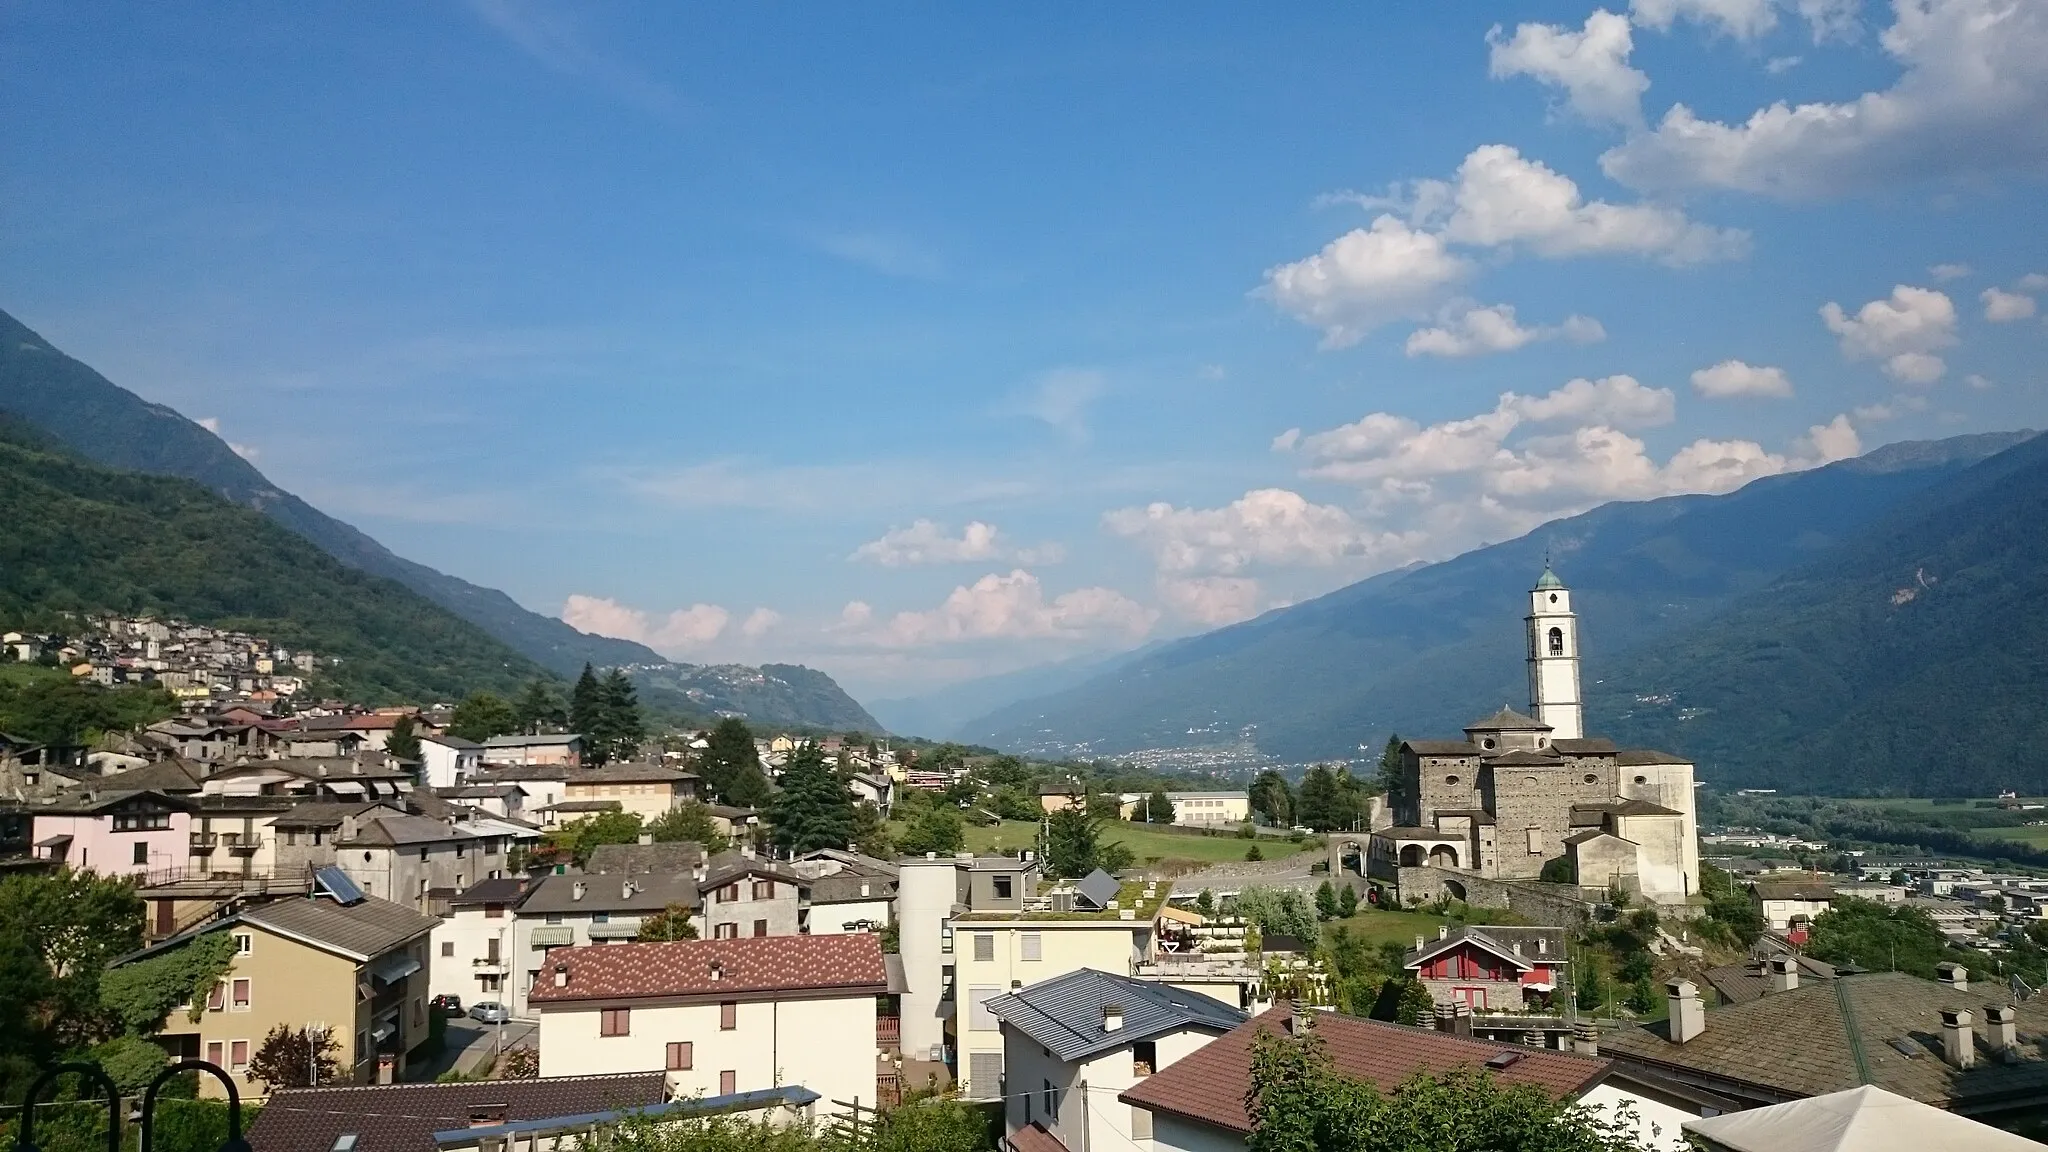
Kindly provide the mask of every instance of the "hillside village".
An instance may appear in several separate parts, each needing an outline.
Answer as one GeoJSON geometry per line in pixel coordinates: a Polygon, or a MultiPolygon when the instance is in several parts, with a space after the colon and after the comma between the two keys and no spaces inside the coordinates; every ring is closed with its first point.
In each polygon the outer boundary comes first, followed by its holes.
{"type": "Polygon", "coordinates": [[[16,653],[96,684],[159,683],[185,702],[179,714],[75,748],[0,736],[0,883],[104,890],[133,910],[101,980],[106,991],[159,988],[111,1043],[223,1069],[197,1093],[266,1101],[249,1134],[255,1149],[564,1146],[574,1132],[643,1116],[854,1125],[935,1092],[983,1117],[1006,1152],[1205,1150],[1244,1142],[1250,1053],[1263,1036],[1322,1036],[1340,1073],[1385,1088],[1475,1067],[1614,1120],[1640,1148],[1676,1148],[1715,1117],[1841,1107],[1873,1089],[1938,1114],[2024,1128],[2048,1111],[2048,1005],[2031,994],[2048,952],[2048,878],[1856,851],[1829,877],[1813,861],[1828,843],[1737,827],[1703,829],[1689,762],[1586,735],[1570,589],[1548,568],[1528,594],[1529,710],[1500,707],[1453,740],[1396,741],[1375,783],[1319,767],[1298,785],[1263,774],[1251,787],[1106,788],[1101,767],[1049,765],[866,734],[752,733],[736,718],[709,729],[646,733],[629,690],[588,672],[574,695],[591,732],[545,722],[466,740],[459,707],[365,708],[290,698],[319,659],[249,637],[146,619],[108,619],[76,638],[15,637],[16,653]],[[426,1118],[467,1115],[457,1140],[426,1118]],[[1330,788],[1348,807],[1315,809],[1330,788]]]}

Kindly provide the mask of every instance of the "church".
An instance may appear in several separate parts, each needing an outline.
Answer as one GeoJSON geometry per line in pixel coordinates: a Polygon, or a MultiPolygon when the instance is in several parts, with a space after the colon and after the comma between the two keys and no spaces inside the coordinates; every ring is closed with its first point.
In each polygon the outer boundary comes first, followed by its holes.
{"type": "Polygon", "coordinates": [[[1392,807],[1393,826],[1376,830],[1367,846],[1369,872],[1398,880],[1407,869],[1430,868],[1438,881],[1460,873],[1498,881],[1538,880],[1553,861],[1564,861],[1581,887],[1618,887],[1657,903],[1678,905],[1700,890],[1693,764],[1672,754],[1617,748],[1611,740],[1584,735],[1578,622],[1569,590],[1547,564],[1530,595],[1526,627],[1530,713],[1506,707],[1465,727],[1463,740],[1409,740],[1401,745],[1402,787],[1392,807]]]}

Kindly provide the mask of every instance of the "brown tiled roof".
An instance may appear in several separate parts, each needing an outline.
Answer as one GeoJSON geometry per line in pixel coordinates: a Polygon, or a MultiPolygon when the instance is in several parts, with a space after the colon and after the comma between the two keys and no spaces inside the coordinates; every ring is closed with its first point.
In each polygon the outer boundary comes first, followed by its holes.
{"type": "Polygon", "coordinates": [[[1495,767],[1557,767],[1563,764],[1562,757],[1546,750],[1542,751],[1514,750],[1502,754],[1491,761],[1495,767]]]}
{"type": "Polygon", "coordinates": [[[1410,740],[1403,743],[1404,748],[1418,755],[1433,756],[1478,756],[1479,750],[1477,746],[1467,741],[1433,740],[1410,740]]]}
{"type": "Polygon", "coordinates": [[[1039,1123],[1034,1121],[1006,1138],[1005,1143],[1012,1152],[1069,1152],[1065,1145],[1039,1123]]]}
{"type": "Polygon", "coordinates": [[[701,891],[709,892],[749,876],[759,876],[773,879],[799,887],[808,887],[810,880],[771,861],[747,856],[735,850],[728,850],[711,857],[706,863],[706,873],[698,885],[701,891]]]}
{"type": "MultiPolygon", "coordinates": [[[[1494,1074],[1503,1085],[1534,1085],[1559,1098],[1575,1098],[1607,1073],[1611,1063],[1598,1058],[1458,1036],[1328,1012],[1316,1012],[1313,1024],[1339,1074],[1391,1091],[1419,1071],[1438,1075],[1459,1067],[1480,1067],[1501,1053],[1514,1053],[1519,1058],[1494,1074]]],[[[1251,1131],[1243,1102],[1250,1083],[1251,1048],[1259,1030],[1279,1033],[1291,1010],[1284,1005],[1270,1010],[1149,1077],[1117,1098],[1124,1102],[1242,1133],[1251,1131]]]]}
{"type": "Polygon", "coordinates": [[[1610,738],[1582,738],[1551,739],[1550,748],[1558,753],[1577,756],[1611,754],[1616,753],[1616,747],[1610,738]]]}
{"type": "Polygon", "coordinates": [[[507,1122],[589,1114],[663,1103],[665,1073],[639,1072],[623,1074],[461,1083],[430,1083],[288,1089],[271,1094],[246,1136],[254,1152],[326,1152],[344,1135],[355,1134],[361,1152],[435,1152],[434,1132],[468,1127],[471,1107],[503,1105],[507,1122]]]}
{"type": "Polygon", "coordinates": [[[578,947],[550,953],[528,999],[538,1005],[581,1001],[665,997],[758,995],[785,992],[826,991],[881,994],[889,984],[877,936],[862,934],[766,937],[578,947]],[[556,974],[561,965],[567,968],[567,984],[557,987],[556,974]]]}
{"type": "Polygon", "coordinates": [[[1503,705],[1496,713],[1466,726],[1466,731],[1500,730],[1550,731],[1553,726],[1503,705]]]}
{"type": "Polygon", "coordinates": [[[623,762],[581,768],[565,777],[571,786],[596,783],[647,782],[670,782],[699,778],[696,774],[649,762],[623,762]]]}
{"type": "Polygon", "coordinates": [[[1692,763],[1684,757],[1654,750],[1635,749],[1619,750],[1615,755],[1617,766],[1647,766],[1685,764],[1692,763]]]}
{"type": "Polygon", "coordinates": [[[1797,879],[1758,880],[1751,887],[1759,900],[1789,900],[1830,901],[1836,896],[1831,886],[1824,882],[1808,878],[1797,879]]]}
{"type": "Polygon", "coordinates": [[[1579,812],[1600,813],[1621,816],[1681,816],[1678,811],[1640,799],[1627,799],[1577,804],[1572,806],[1575,820],[1579,812]]]}
{"type": "Polygon", "coordinates": [[[440,920],[373,896],[346,907],[326,898],[309,897],[285,899],[253,906],[240,913],[236,919],[314,942],[337,951],[368,960],[431,931],[440,920]]]}
{"type": "Polygon", "coordinates": [[[1668,1021],[1602,1036],[1601,1053],[1709,1078],[1769,1098],[1818,1095],[1869,1084],[1930,1104],[1967,1107],[1973,1100],[2005,1096],[2048,1097],[2048,1060],[2041,1055],[2048,1038],[2048,1009],[2039,1000],[2017,1005],[2017,1061],[2009,1064],[1986,1046],[1986,1008],[2012,1004],[2013,996],[2001,985],[1974,985],[1965,992],[1901,973],[1885,972],[1842,976],[1707,1012],[1704,1032],[1681,1046],[1668,1040],[1668,1021]],[[1943,1061],[1940,1013],[1944,1009],[1970,1010],[1978,1048],[1974,1068],[1963,1073],[1943,1061]]]}
{"type": "MultiPolygon", "coordinates": [[[[1768,993],[1770,985],[1766,961],[1754,959],[1742,963],[1722,966],[1706,970],[1703,974],[1705,981],[1722,997],[1723,1003],[1734,1004],[1747,1003],[1768,993]]],[[[1801,980],[1833,980],[1838,973],[1833,966],[1807,957],[1787,954],[1799,967],[1801,980]]]]}
{"type": "Polygon", "coordinates": [[[679,841],[644,844],[604,844],[594,849],[585,867],[586,872],[631,874],[654,873],[677,875],[693,873],[694,867],[706,857],[702,845],[692,841],[679,841]]]}

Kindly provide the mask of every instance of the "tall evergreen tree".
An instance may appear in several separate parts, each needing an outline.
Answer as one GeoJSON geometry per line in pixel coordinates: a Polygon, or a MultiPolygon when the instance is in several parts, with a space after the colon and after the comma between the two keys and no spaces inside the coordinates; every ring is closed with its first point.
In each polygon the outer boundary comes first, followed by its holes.
{"type": "Polygon", "coordinates": [[[744,721],[734,717],[727,717],[714,728],[707,740],[708,746],[701,758],[699,772],[715,797],[723,803],[743,807],[756,807],[765,801],[770,792],[766,778],[761,769],[753,735],[744,721]]]}
{"type": "Polygon", "coordinates": [[[855,815],[852,795],[845,784],[825,761],[822,751],[808,741],[794,753],[782,772],[780,792],[775,796],[769,813],[773,843],[795,855],[826,848],[846,849],[853,838],[855,815]]]}
{"type": "Polygon", "coordinates": [[[570,728],[575,732],[583,735],[588,743],[597,740],[604,722],[605,702],[603,687],[592,666],[587,662],[571,692],[568,717],[570,728]]]}
{"type": "Polygon", "coordinates": [[[1156,788],[1147,799],[1145,806],[1146,821],[1152,823],[1170,824],[1174,822],[1175,812],[1173,802],[1167,795],[1163,788],[1156,788]]]}
{"type": "Polygon", "coordinates": [[[1389,804],[1398,806],[1403,798],[1403,775],[1400,749],[1402,741],[1398,734],[1390,734],[1379,761],[1378,782],[1379,789],[1387,795],[1389,804]]]}
{"type": "Polygon", "coordinates": [[[1293,792],[1285,777],[1276,770],[1268,769],[1258,774],[1250,788],[1249,801],[1253,813],[1270,825],[1287,827],[1295,821],[1293,792]]]}
{"type": "Polygon", "coordinates": [[[386,738],[384,750],[388,756],[401,760],[418,762],[423,751],[415,720],[411,715],[401,715],[394,723],[386,738]]]}
{"type": "Polygon", "coordinates": [[[447,732],[460,738],[480,743],[496,736],[508,734],[514,730],[516,722],[510,705],[492,693],[480,691],[470,694],[456,705],[450,716],[447,732]]]}
{"type": "Polygon", "coordinates": [[[647,737],[647,728],[632,681],[623,670],[614,668],[610,671],[602,682],[602,695],[609,759],[625,759],[634,755],[647,737]]]}
{"type": "Polygon", "coordinates": [[[1335,773],[1326,765],[1317,764],[1310,767],[1304,775],[1296,800],[1296,818],[1298,822],[1317,831],[1329,831],[1340,827],[1340,797],[1335,773]]]}
{"type": "Polygon", "coordinates": [[[563,703],[554,688],[546,681],[537,678],[528,683],[514,707],[519,730],[527,734],[536,734],[564,723],[567,718],[563,703]]]}
{"type": "Polygon", "coordinates": [[[1049,817],[1045,863],[1046,870],[1055,877],[1074,878],[1086,876],[1097,867],[1101,850],[1099,834],[1100,815],[1092,815],[1082,807],[1070,807],[1054,813],[1049,817]]]}

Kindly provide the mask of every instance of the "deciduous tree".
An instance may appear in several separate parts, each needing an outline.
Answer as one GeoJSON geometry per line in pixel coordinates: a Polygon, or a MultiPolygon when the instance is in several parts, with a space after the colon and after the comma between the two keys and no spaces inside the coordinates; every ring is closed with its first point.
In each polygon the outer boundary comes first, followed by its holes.
{"type": "Polygon", "coordinates": [[[700,802],[690,801],[678,805],[646,825],[645,829],[656,842],[694,842],[700,845],[708,855],[729,848],[730,842],[720,830],[709,808],[700,802]]]}
{"type": "Polygon", "coordinates": [[[471,694],[458,703],[451,714],[448,729],[450,734],[479,744],[493,737],[509,734],[517,728],[517,721],[510,705],[494,694],[480,691],[471,694]]]}
{"type": "Polygon", "coordinates": [[[947,806],[931,806],[920,812],[910,820],[898,839],[897,848],[906,855],[919,856],[929,853],[948,855],[961,851],[964,847],[964,826],[958,810],[947,806]]]}
{"type": "Polygon", "coordinates": [[[339,1074],[338,1060],[339,1046],[330,1030],[293,1029],[281,1024],[274,1027],[265,1036],[251,1056],[248,1071],[249,1078],[263,1082],[272,1092],[284,1088],[308,1087],[335,1083],[339,1074]]]}
{"type": "Polygon", "coordinates": [[[661,912],[642,919],[637,935],[640,941],[654,942],[688,940],[698,939],[698,935],[691,918],[689,909],[681,904],[669,904],[661,912]]]}

